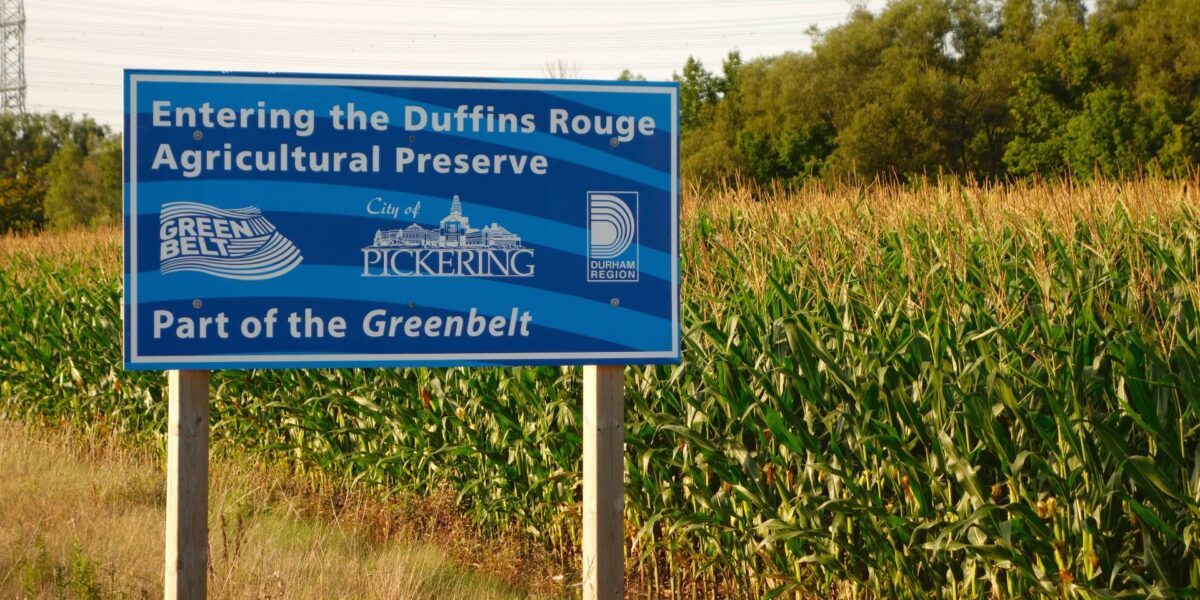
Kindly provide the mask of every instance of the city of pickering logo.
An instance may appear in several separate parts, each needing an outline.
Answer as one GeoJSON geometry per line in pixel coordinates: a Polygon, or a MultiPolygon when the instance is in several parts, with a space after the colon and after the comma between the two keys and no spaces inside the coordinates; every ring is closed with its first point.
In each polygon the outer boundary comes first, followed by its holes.
{"type": "Polygon", "coordinates": [[[588,245],[587,282],[635,282],[639,280],[638,227],[638,192],[588,192],[588,245]]]}
{"type": "Polygon", "coordinates": [[[185,271],[199,272],[223,278],[245,280],[259,280],[280,277],[298,266],[303,259],[299,250],[255,207],[223,209],[195,202],[168,202],[163,205],[160,214],[160,272],[164,274],[185,271]]]}
{"type": "Polygon", "coordinates": [[[403,229],[377,230],[371,245],[363,248],[363,277],[404,277],[427,276],[460,277],[533,277],[535,269],[533,249],[523,247],[520,237],[496,223],[480,228],[472,228],[467,217],[463,215],[460,199],[456,194],[452,200],[450,213],[441,220],[437,228],[427,229],[415,223],[403,229]]]}

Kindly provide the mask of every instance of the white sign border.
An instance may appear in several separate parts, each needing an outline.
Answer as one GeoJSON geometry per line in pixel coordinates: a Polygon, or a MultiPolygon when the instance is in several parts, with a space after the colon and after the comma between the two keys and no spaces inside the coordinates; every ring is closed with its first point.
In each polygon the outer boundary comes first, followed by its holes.
{"type": "Polygon", "coordinates": [[[433,362],[462,360],[466,362],[515,361],[587,360],[656,359],[681,357],[679,317],[679,276],[678,121],[678,88],[674,86],[616,85],[597,83],[548,83],[420,79],[332,78],[326,76],[302,77],[282,75],[220,75],[125,72],[129,104],[129,210],[129,271],[131,282],[129,292],[129,365],[230,363],[246,365],[278,363],[387,362],[433,362]],[[137,85],[143,82],[196,83],[247,83],[273,85],[310,85],[315,86],[506,90],[669,94],[672,129],[670,174],[672,223],[671,239],[672,351],[622,352],[394,354],[282,354],[198,355],[139,355],[137,343],[137,278],[138,272],[137,245],[137,134],[138,130],[137,85]]]}

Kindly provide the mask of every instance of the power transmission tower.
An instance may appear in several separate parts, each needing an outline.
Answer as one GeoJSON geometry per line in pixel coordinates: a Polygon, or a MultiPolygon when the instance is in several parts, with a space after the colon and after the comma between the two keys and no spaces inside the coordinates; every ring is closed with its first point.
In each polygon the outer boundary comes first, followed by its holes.
{"type": "Polygon", "coordinates": [[[24,39],[25,19],[23,0],[0,0],[0,113],[23,113],[25,109],[26,82],[24,72],[24,39]]]}

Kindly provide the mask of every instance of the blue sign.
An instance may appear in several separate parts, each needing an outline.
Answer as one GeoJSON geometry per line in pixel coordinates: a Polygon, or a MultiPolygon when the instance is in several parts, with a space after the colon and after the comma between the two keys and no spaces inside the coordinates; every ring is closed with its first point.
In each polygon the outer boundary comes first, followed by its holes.
{"type": "Polygon", "coordinates": [[[125,72],[125,215],[124,360],[126,369],[180,369],[560,364],[674,363],[680,360],[678,237],[678,87],[671,83],[195,72],[130,70],[125,72]]]}

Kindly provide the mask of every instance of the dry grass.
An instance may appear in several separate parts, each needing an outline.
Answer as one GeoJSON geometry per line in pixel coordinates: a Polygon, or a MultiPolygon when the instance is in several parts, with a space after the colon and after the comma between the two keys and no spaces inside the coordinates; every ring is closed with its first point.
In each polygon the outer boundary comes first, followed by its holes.
{"type": "MultiPolygon", "coordinates": [[[[416,508],[360,497],[351,490],[303,483],[285,474],[226,457],[213,461],[211,474],[209,591],[213,598],[515,598],[528,593],[461,567],[436,544],[458,534],[460,542],[451,554],[488,553],[478,559],[479,566],[508,571],[510,582],[522,578],[523,567],[502,539],[488,543],[464,533],[464,525],[445,512],[429,511],[424,523],[398,521],[397,517],[416,508]],[[426,532],[427,543],[412,541],[430,523],[445,525],[439,532],[426,532]]],[[[149,598],[161,596],[165,480],[155,453],[128,448],[113,440],[98,440],[0,421],[0,591],[2,598],[116,597],[149,598]]]]}

